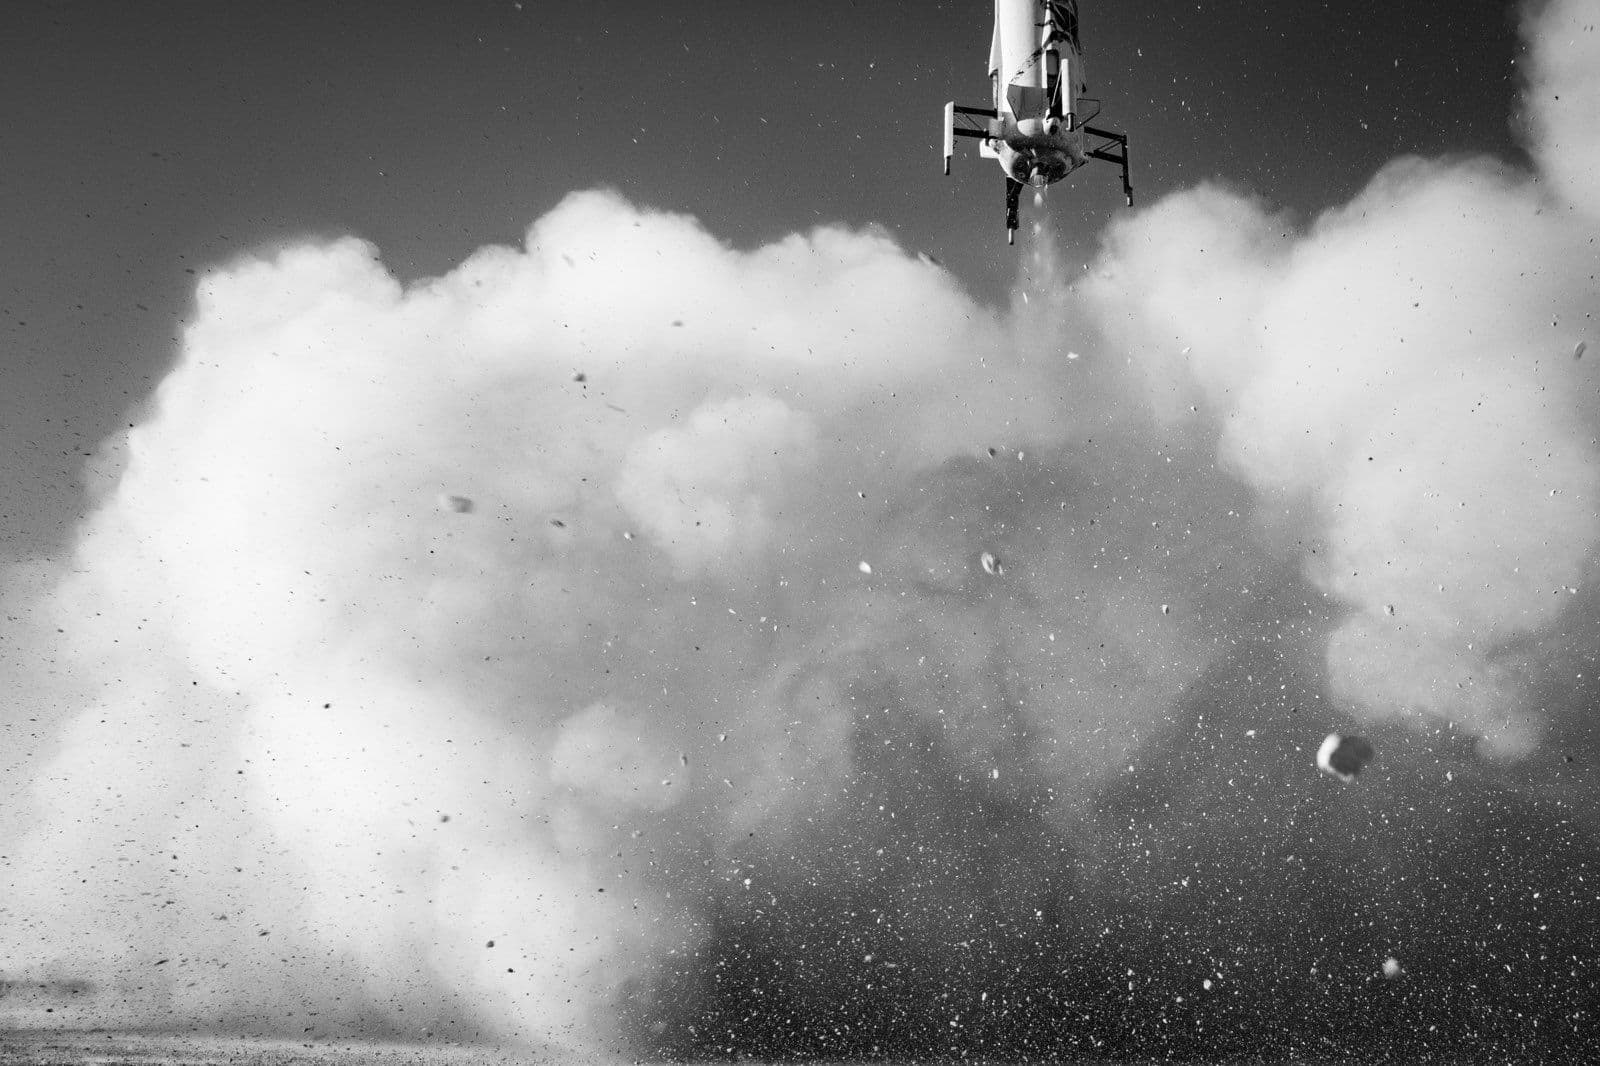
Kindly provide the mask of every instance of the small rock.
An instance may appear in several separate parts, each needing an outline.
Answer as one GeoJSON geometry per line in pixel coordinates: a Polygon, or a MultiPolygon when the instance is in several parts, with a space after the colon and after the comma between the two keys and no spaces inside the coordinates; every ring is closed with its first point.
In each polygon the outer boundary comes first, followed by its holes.
{"type": "Polygon", "coordinates": [[[439,497],[438,504],[441,509],[463,514],[472,512],[474,508],[474,501],[469,497],[458,495],[445,494],[439,497]]]}
{"type": "Polygon", "coordinates": [[[1351,782],[1375,758],[1375,751],[1370,742],[1363,738],[1332,733],[1325,738],[1317,753],[1317,765],[1320,770],[1347,783],[1351,782]]]}

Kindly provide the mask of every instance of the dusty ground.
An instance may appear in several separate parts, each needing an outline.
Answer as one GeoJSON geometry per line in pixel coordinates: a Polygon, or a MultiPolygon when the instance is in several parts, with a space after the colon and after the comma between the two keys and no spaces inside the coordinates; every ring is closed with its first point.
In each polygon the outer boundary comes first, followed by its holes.
{"type": "MultiPolygon", "coordinates": [[[[569,1055],[447,1044],[408,1044],[345,1040],[306,1042],[223,1036],[184,1036],[74,1030],[0,1030],[0,1066],[320,1066],[595,1066],[602,1061],[569,1055]]],[[[1279,1066],[1274,1060],[1191,1063],[1143,1059],[1119,1061],[1118,1066],[1279,1066]]],[[[1364,1061],[1358,1057],[1345,1060],[1297,1058],[1282,1066],[1346,1066],[1364,1061]]],[[[1107,1066],[1111,1060],[1053,1060],[1050,1066],[1107,1066]]],[[[818,1062],[811,1066],[862,1066],[850,1063],[818,1062]]],[[[897,1066],[939,1066],[926,1061],[897,1066]]],[[[949,1060],[973,1066],[970,1060],[949,1060]]],[[[1418,1063],[1440,1062],[1429,1057],[1418,1063]]],[[[991,1062],[982,1066],[1004,1066],[991,1062]]]]}
{"type": "Polygon", "coordinates": [[[0,1066],[234,1066],[523,1066],[550,1062],[528,1053],[444,1044],[388,1044],[352,1041],[303,1042],[276,1040],[136,1034],[62,1030],[0,1031],[0,1066]]]}

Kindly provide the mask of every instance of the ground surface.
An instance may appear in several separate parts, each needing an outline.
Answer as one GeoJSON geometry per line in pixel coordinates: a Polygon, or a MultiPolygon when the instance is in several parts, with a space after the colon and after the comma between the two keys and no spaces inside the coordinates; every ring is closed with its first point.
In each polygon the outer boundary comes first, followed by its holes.
{"type": "Polygon", "coordinates": [[[153,1035],[55,1030],[0,1033],[0,1066],[237,1066],[478,1066],[518,1066],[549,1060],[526,1053],[444,1044],[388,1044],[352,1041],[302,1042],[228,1037],[153,1035]]]}
{"type": "MultiPolygon", "coordinates": [[[[0,1030],[0,1066],[324,1066],[596,1066],[598,1060],[536,1052],[446,1044],[401,1044],[351,1040],[307,1042],[225,1036],[194,1036],[70,1030],[0,1030]]],[[[1051,1060],[1048,1066],[1100,1066],[1116,1061],[1118,1066],[1253,1066],[1276,1066],[1275,1060],[1180,1062],[1169,1060],[1061,1060],[1051,1060]]],[[[1293,1066],[1330,1066],[1375,1061],[1358,1056],[1346,1059],[1293,1059],[1293,1066]]],[[[914,1063],[878,1063],[874,1066],[940,1066],[935,1061],[914,1063]]],[[[965,1066],[1003,1066],[951,1059],[965,1066]]],[[[845,1063],[814,1062],[808,1066],[853,1066],[845,1063]]],[[[1445,1060],[1413,1059],[1419,1066],[1445,1060]]],[[[1451,1058],[1452,1066],[1461,1066],[1464,1060],[1451,1058]]],[[[1387,1066],[1398,1060],[1382,1059],[1387,1066]]]]}

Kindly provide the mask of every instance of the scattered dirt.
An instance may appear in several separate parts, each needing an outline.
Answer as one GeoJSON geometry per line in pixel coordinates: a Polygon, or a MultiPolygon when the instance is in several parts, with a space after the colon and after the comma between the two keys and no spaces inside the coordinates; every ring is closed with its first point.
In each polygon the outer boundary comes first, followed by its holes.
{"type": "MultiPolygon", "coordinates": [[[[16,1032],[0,1031],[0,1066],[278,1066],[521,1066],[537,1062],[544,1066],[561,1066],[547,1054],[448,1044],[404,1044],[355,1041],[301,1041],[210,1036],[180,1036],[58,1030],[16,1032]]],[[[575,1055],[570,1061],[575,1066],[580,1061],[575,1055]]]]}

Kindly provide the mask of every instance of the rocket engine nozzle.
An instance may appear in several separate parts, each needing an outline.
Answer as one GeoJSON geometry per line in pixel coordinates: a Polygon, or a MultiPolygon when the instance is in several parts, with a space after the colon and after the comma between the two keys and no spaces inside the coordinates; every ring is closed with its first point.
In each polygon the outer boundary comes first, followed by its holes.
{"type": "Polygon", "coordinates": [[[1072,170],[1064,154],[1054,151],[1018,150],[1002,143],[996,150],[1007,173],[1013,180],[1035,188],[1042,188],[1064,178],[1072,170]]]}

